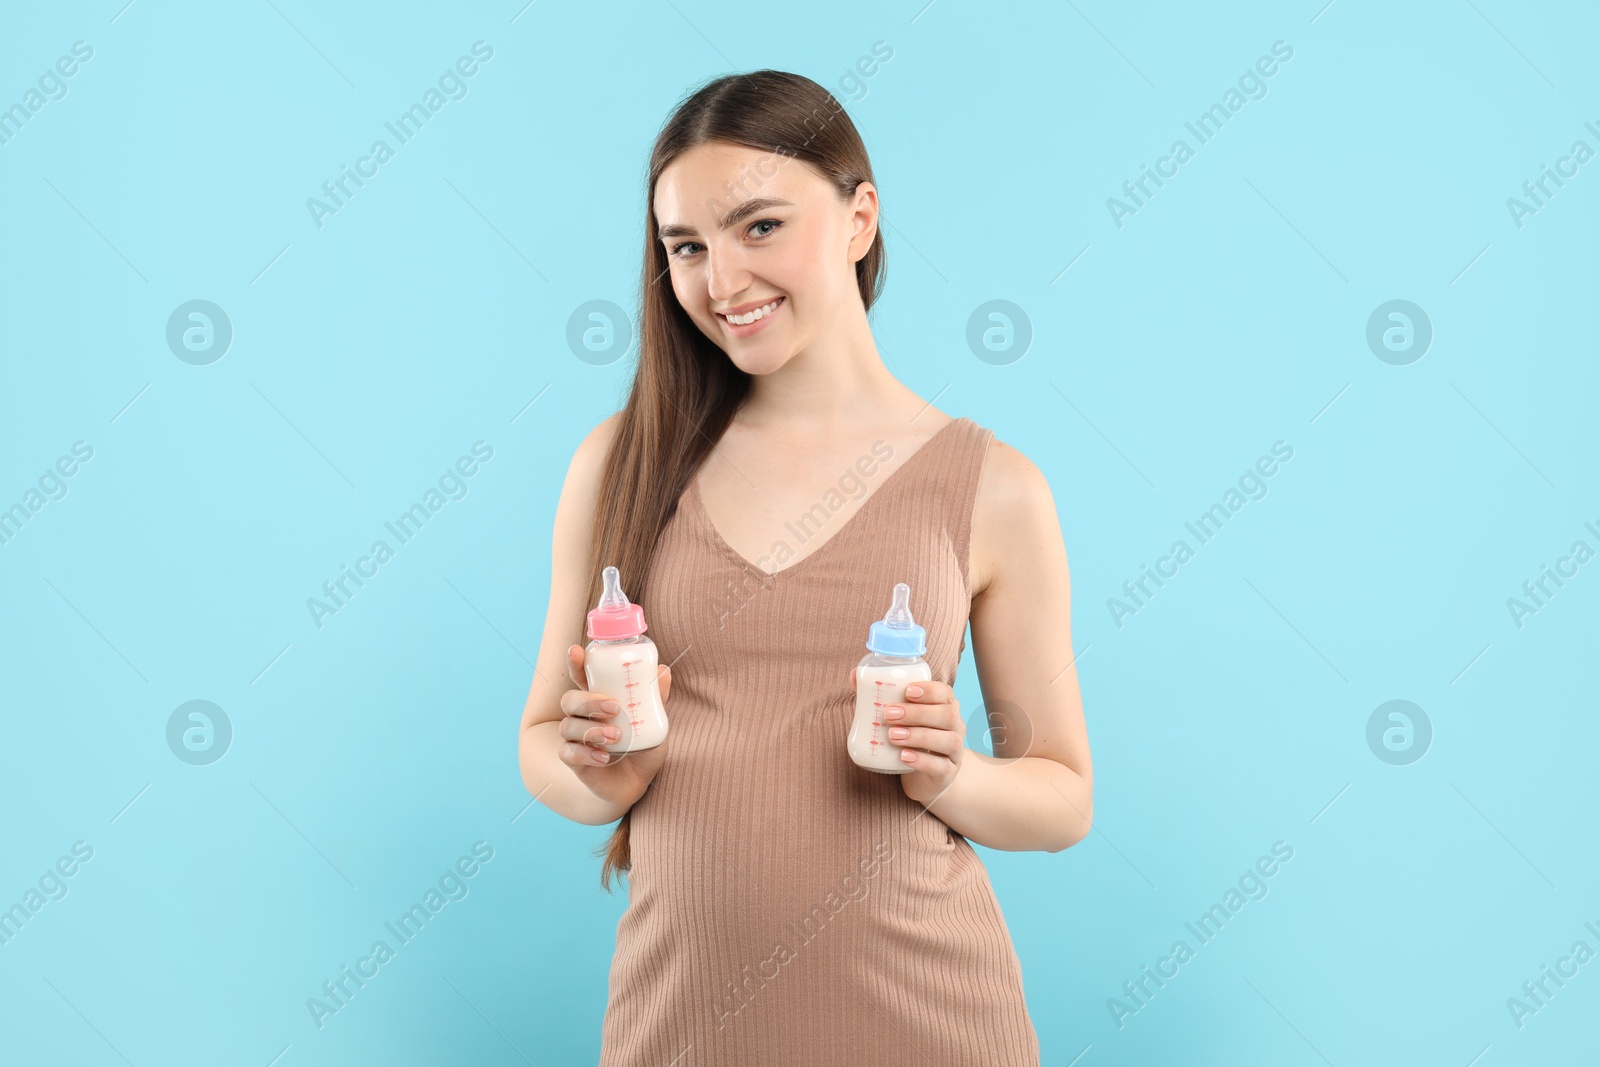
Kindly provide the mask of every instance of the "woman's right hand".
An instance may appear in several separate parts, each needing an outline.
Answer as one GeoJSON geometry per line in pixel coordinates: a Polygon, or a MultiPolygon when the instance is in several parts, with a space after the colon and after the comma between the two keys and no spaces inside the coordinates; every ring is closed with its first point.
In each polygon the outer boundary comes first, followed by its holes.
{"type": "MultiPolygon", "coordinates": [[[[559,700],[563,714],[558,735],[563,739],[557,755],[589,790],[605,801],[630,806],[642,796],[662,764],[670,736],[654,748],[618,755],[605,751],[604,745],[615,743],[620,737],[620,728],[614,725],[618,710],[617,702],[604,694],[587,691],[584,667],[587,652],[581,645],[571,645],[567,657],[569,679],[579,688],[566,691],[559,700]]],[[[671,689],[670,667],[661,664],[658,675],[661,696],[664,703],[671,689]]]]}

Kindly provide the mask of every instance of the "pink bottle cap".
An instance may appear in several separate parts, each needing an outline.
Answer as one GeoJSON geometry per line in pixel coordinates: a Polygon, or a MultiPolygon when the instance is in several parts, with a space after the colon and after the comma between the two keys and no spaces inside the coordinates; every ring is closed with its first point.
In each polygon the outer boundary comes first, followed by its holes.
{"type": "Polygon", "coordinates": [[[647,626],[641,606],[632,604],[620,588],[619,571],[615,566],[606,566],[602,572],[603,590],[598,606],[587,614],[587,636],[592,639],[607,640],[625,639],[643,634],[647,626]]]}

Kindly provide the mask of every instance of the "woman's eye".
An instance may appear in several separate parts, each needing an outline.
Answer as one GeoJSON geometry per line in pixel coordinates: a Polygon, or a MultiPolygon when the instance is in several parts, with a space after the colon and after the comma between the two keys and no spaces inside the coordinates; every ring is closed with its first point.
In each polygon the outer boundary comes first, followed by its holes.
{"type": "MultiPolygon", "coordinates": [[[[760,237],[768,236],[783,224],[780,220],[772,219],[764,219],[751,224],[749,230],[753,236],[760,237]],[[759,227],[771,227],[761,232],[756,232],[759,227]]],[[[673,258],[684,258],[696,254],[701,247],[698,242],[686,241],[670,246],[669,256],[673,258]]]]}

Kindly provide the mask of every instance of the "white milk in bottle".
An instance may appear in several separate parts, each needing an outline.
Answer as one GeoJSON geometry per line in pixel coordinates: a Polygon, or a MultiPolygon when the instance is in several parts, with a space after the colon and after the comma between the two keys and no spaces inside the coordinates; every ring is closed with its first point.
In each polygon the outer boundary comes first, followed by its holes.
{"type": "Polygon", "coordinates": [[[668,723],[659,687],[657,647],[643,632],[647,628],[641,606],[630,603],[620,587],[618,567],[608,566],[603,569],[603,591],[598,606],[587,614],[587,635],[593,639],[586,647],[585,672],[587,690],[616,700],[620,707],[611,721],[620,731],[619,740],[599,747],[618,754],[654,748],[667,736],[668,723]]]}
{"type": "Polygon", "coordinates": [[[881,711],[890,704],[904,705],[906,686],[915,681],[931,681],[931,668],[921,657],[926,647],[925,629],[915,624],[908,606],[909,586],[904,582],[894,586],[892,605],[882,621],[871,624],[866,646],[871,651],[859,663],[856,673],[856,709],[847,740],[847,749],[852,760],[861,767],[881,773],[902,774],[916,769],[901,759],[902,748],[888,739],[887,731],[894,723],[885,720],[881,711]]]}

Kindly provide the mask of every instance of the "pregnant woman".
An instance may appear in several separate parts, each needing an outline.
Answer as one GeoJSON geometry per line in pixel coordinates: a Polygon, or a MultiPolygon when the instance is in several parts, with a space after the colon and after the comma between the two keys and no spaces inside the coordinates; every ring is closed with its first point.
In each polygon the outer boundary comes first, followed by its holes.
{"type": "Polygon", "coordinates": [[[837,100],[813,81],[780,71],[719,77],[685,99],[662,128],[650,157],[638,366],[625,407],[598,425],[575,450],[555,514],[550,605],[518,743],[523,782],[548,808],[584,825],[619,823],[606,846],[601,882],[626,872],[629,903],[618,925],[602,1034],[601,1067],[817,1067],[824,1064],[1019,1067],[1040,1062],[1017,955],[974,841],[998,850],[1061,852],[1090,832],[1092,772],[1069,628],[1070,578],[1053,498],[1041,471],[970,418],[943,414],[897,380],[882,361],[866,314],[881,290],[885,262],[879,199],[862,139],[837,100]],[[610,564],[644,614],[658,651],[670,732],[659,747],[613,756],[601,747],[618,739],[615,702],[584,689],[584,624],[610,564]],[[933,677],[884,714],[906,772],[881,774],[855,764],[845,746],[855,707],[854,669],[898,582],[907,583],[933,677]],[[964,748],[967,716],[952,690],[969,620],[994,757],[964,748]]]}

